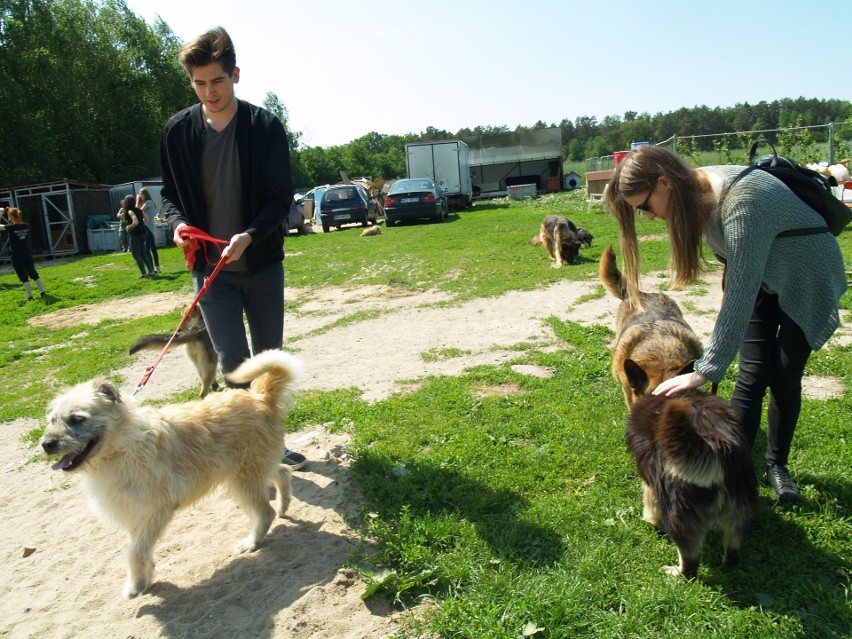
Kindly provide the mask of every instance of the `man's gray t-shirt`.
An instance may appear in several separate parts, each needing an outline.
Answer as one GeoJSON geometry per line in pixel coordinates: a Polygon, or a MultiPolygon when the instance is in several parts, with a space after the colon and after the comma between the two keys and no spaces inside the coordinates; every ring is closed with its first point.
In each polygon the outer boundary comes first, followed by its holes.
{"type": "MultiPolygon", "coordinates": [[[[235,135],[237,118],[236,114],[222,131],[218,132],[208,125],[205,133],[201,164],[204,200],[208,213],[210,235],[216,238],[229,241],[234,235],[245,231],[242,219],[242,189],[238,151],[235,135]]],[[[247,271],[246,261],[240,258],[237,262],[223,266],[223,270],[234,271],[247,271]]]]}

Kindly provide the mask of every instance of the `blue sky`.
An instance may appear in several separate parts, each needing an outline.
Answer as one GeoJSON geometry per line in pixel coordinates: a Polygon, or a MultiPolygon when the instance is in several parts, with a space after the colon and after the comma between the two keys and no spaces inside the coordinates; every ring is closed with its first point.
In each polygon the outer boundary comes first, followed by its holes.
{"type": "Polygon", "coordinates": [[[532,125],[540,120],[557,125],[563,118],[621,116],[628,111],[653,114],[699,105],[727,107],[740,103],[800,97],[850,99],[849,27],[843,11],[831,12],[849,0],[815,5],[797,0],[719,0],[715,2],[592,0],[582,3],[547,0],[527,3],[507,0],[410,2],[405,0],[300,0],[205,0],[204,4],[177,0],[125,0],[128,7],[150,24],[158,14],[181,40],[188,40],[217,24],[226,28],[234,40],[241,73],[237,96],[260,105],[268,91],[275,92],[288,109],[292,130],[303,132],[302,144],[313,146],[341,145],[373,131],[385,134],[417,133],[431,126],[453,132],[463,127],[532,125]]]}

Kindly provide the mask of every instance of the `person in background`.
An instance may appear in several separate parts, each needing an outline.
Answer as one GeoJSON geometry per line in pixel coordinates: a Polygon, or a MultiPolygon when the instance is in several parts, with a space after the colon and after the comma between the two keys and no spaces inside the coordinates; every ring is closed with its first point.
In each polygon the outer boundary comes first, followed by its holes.
{"type": "MultiPolygon", "coordinates": [[[[282,348],[284,315],[283,223],[293,197],[288,141],[281,121],[266,110],[236,98],[234,88],[241,76],[230,35],[219,26],[182,45],[178,57],[200,102],[175,114],[165,125],[161,140],[163,212],[170,224],[176,246],[183,248],[190,245],[180,234],[188,224],[216,238],[230,241],[221,254],[227,261],[198,303],[223,373],[228,374],[253,353],[282,348]],[[251,338],[251,352],[242,316],[246,317],[251,338]]],[[[219,259],[216,245],[199,248],[192,268],[197,293],[219,259]]],[[[305,456],[283,447],[282,462],[297,470],[305,467],[305,456]]]]}
{"type": "Polygon", "coordinates": [[[670,263],[673,287],[694,282],[702,268],[704,243],[726,264],[723,301],[705,352],[694,364],[694,372],[679,375],[660,384],[653,393],[671,395],[703,385],[707,381],[719,382],[739,351],[739,372],[730,402],[740,417],[746,437],[753,447],[761,420],[766,389],[770,391],[767,422],[766,479],[780,503],[796,503],[800,496],[787,466],[801,407],[802,376],[811,352],[822,347],[839,325],[839,300],[848,287],[844,263],[837,239],[828,232],[815,234],[779,237],[785,231],[826,226],[823,219],[781,182],[763,171],[753,171],[736,180],[745,167],[729,166],[693,167],[671,151],[649,145],[636,147],[620,162],[609,182],[604,200],[618,221],[631,299],[638,300],[639,252],[635,223],[636,213],[666,221],[672,252],[670,263]]]}
{"type": "Polygon", "coordinates": [[[147,278],[155,276],[150,256],[145,249],[145,225],[142,211],[135,206],[136,199],[135,195],[127,195],[122,200],[122,213],[128,222],[126,227],[130,245],[130,251],[141,273],[140,279],[147,278]]]}
{"type": "Polygon", "coordinates": [[[129,252],[129,242],[126,228],[129,223],[126,216],[125,216],[123,208],[119,208],[118,212],[116,213],[116,217],[119,222],[118,236],[119,242],[119,247],[122,252],[129,252]]]}
{"type": "Polygon", "coordinates": [[[27,243],[27,238],[30,229],[29,225],[23,223],[23,215],[19,208],[11,207],[6,209],[0,225],[0,232],[5,232],[8,237],[11,261],[16,274],[23,286],[28,301],[33,300],[32,289],[30,280],[34,281],[43,299],[47,295],[41,279],[35,267],[32,254],[27,243]]]}
{"type": "Polygon", "coordinates": [[[139,191],[136,201],[136,207],[142,211],[145,229],[145,250],[148,254],[153,264],[153,273],[157,275],[160,271],[159,258],[154,234],[151,227],[154,223],[154,218],[156,214],[156,203],[152,200],[148,189],[143,187],[139,191]]]}

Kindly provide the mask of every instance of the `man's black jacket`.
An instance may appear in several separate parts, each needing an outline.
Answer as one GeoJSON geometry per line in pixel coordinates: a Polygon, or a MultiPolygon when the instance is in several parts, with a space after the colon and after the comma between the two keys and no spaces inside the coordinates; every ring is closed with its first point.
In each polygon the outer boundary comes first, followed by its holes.
{"type": "MultiPolygon", "coordinates": [[[[283,259],[283,222],[292,202],[293,192],[287,137],[281,122],[270,112],[238,99],[236,135],[243,193],[242,211],[244,231],[253,238],[244,255],[248,268],[251,273],[283,259]]],[[[201,157],[206,128],[200,103],[176,113],[166,124],[161,138],[162,188],[163,211],[173,230],[181,222],[208,232],[210,227],[201,184],[201,157]]],[[[195,270],[204,270],[206,261],[199,255],[195,262],[195,270]]],[[[207,258],[214,263],[218,260],[218,253],[214,248],[207,258]]]]}

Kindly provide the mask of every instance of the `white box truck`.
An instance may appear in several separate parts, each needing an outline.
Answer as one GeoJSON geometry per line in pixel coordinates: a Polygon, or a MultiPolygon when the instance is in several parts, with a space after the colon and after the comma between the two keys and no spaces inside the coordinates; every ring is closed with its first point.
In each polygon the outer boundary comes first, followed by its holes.
{"type": "Polygon", "coordinates": [[[466,143],[460,140],[412,143],[405,144],[407,172],[409,178],[427,177],[433,179],[446,195],[450,206],[464,208],[471,205],[473,193],[469,165],[468,148],[466,143]]]}

